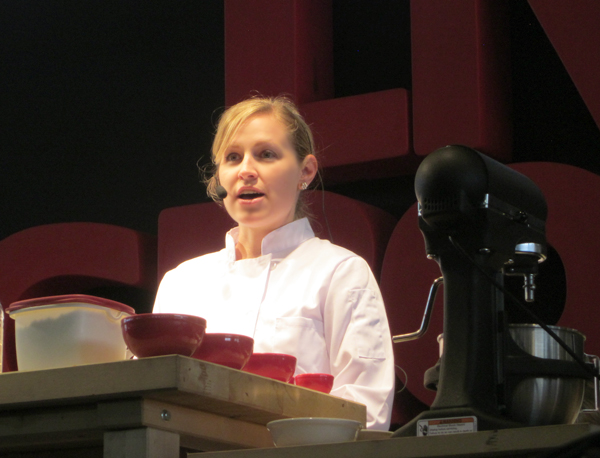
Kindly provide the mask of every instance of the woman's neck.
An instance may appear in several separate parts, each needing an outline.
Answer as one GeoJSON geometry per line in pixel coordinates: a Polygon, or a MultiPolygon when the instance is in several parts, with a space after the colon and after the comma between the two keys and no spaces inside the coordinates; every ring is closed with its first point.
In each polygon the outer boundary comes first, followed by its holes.
{"type": "Polygon", "coordinates": [[[263,231],[244,227],[240,229],[238,240],[236,244],[236,260],[256,258],[262,255],[262,242],[264,238],[270,231],[263,231]]]}
{"type": "Polygon", "coordinates": [[[250,227],[242,225],[239,225],[238,237],[235,249],[236,249],[236,260],[255,258],[262,256],[262,243],[265,237],[272,232],[284,226],[293,222],[295,220],[291,219],[282,225],[268,228],[264,227],[250,227]]]}

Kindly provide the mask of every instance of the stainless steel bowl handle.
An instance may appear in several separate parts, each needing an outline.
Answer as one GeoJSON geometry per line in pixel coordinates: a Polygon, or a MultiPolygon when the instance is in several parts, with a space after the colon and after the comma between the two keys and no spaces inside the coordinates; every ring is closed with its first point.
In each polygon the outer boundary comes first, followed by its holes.
{"type": "MultiPolygon", "coordinates": [[[[598,377],[594,377],[594,391],[595,409],[582,409],[581,412],[598,412],[599,410],[598,394],[599,390],[599,382],[598,377]]],[[[600,366],[600,359],[597,355],[592,355],[584,354],[584,355],[588,361],[592,361],[594,365],[595,371],[597,373],[600,366]]]]}
{"type": "Polygon", "coordinates": [[[392,339],[393,343],[404,342],[417,339],[424,335],[428,328],[429,323],[438,288],[443,281],[443,277],[439,277],[434,280],[430,290],[421,325],[419,330],[411,333],[404,334],[393,336],[392,339]]]}

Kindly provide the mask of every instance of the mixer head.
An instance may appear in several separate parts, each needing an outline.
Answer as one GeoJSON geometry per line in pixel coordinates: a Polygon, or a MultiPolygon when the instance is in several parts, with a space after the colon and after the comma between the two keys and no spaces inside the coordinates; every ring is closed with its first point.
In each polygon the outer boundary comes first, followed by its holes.
{"type": "Polygon", "coordinates": [[[538,263],[546,259],[545,223],[547,215],[547,205],[542,192],[529,178],[490,158],[473,149],[459,145],[451,145],[436,150],[424,159],[417,171],[415,179],[415,190],[419,205],[419,224],[425,238],[427,256],[435,259],[451,250],[455,253],[454,244],[458,244],[471,254],[476,255],[491,269],[510,275],[524,275],[526,300],[532,300],[535,287],[533,279],[537,273],[538,263]]]}

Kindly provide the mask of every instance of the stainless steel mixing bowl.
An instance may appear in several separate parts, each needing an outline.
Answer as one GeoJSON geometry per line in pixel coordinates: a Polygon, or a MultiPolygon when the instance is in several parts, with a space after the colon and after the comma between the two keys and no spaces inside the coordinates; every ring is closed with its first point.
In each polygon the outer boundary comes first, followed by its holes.
{"type": "MultiPolygon", "coordinates": [[[[533,377],[522,380],[511,393],[508,409],[508,415],[512,419],[532,426],[558,424],[569,424],[575,421],[581,408],[585,389],[585,379],[569,377],[533,377]]],[[[528,353],[536,357],[559,360],[573,361],[572,357],[540,326],[531,324],[512,324],[509,328],[510,335],[519,347],[528,353]]],[[[585,360],[584,347],[585,335],[575,330],[563,327],[549,326],[581,359],[585,360]]]]}

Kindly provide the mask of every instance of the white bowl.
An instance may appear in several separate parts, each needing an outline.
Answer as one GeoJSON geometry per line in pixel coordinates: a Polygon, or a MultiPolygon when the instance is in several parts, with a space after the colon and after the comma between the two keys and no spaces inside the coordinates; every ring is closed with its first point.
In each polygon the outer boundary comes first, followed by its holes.
{"type": "Polygon", "coordinates": [[[136,314],[134,309],[121,303],[93,296],[75,294],[31,299],[13,303],[8,309],[11,318],[15,319],[15,334],[17,362],[19,371],[39,370],[116,361],[126,359],[126,348],[121,329],[121,319],[125,316],[136,314]]]}
{"type": "Polygon", "coordinates": [[[267,428],[270,432],[276,447],[287,446],[307,445],[355,441],[358,433],[362,428],[363,425],[358,421],[345,419],[329,418],[318,418],[309,417],[305,418],[292,418],[272,421],[267,424],[267,428]]]}

